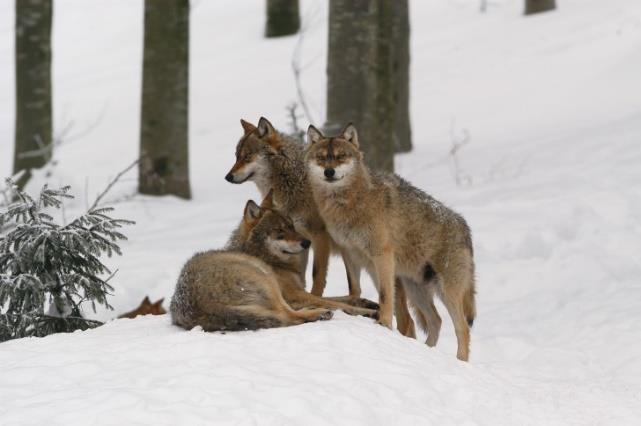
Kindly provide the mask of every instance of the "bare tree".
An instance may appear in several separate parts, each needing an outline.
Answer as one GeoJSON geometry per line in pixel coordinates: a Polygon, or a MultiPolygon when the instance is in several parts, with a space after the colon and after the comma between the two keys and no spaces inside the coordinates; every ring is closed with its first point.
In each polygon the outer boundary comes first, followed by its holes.
{"type": "Polygon", "coordinates": [[[337,133],[347,122],[353,122],[358,129],[361,136],[361,145],[365,153],[368,164],[373,168],[392,171],[394,167],[393,155],[396,149],[397,95],[396,73],[394,65],[396,56],[395,46],[396,2],[384,0],[330,0],[329,27],[327,99],[327,121],[325,126],[327,133],[337,133]]]}
{"type": "Polygon", "coordinates": [[[265,37],[277,37],[295,34],[299,31],[300,27],[299,0],[266,0],[266,9],[267,19],[265,33],[265,37]]]}
{"type": "Polygon", "coordinates": [[[395,90],[396,127],[396,152],[409,152],[412,148],[411,136],[410,111],[409,105],[410,97],[410,33],[409,10],[408,0],[394,0],[395,5],[393,11],[395,16],[394,31],[394,80],[396,85],[395,90]]]}
{"type": "Polygon", "coordinates": [[[17,184],[21,187],[29,180],[31,169],[44,166],[52,156],[52,138],[51,53],[52,0],[15,0],[15,53],[16,75],[16,116],[13,169],[14,173],[25,170],[17,184]]]}
{"type": "Polygon", "coordinates": [[[554,10],[556,7],[556,0],[525,0],[525,15],[528,15],[543,12],[554,10]]]}
{"type": "Polygon", "coordinates": [[[188,147],[189,36],[189,0],[145,0],[143,74],[140,148],[141,160],[139,167],[139,193],[158,195],[173,194],[188,200],[191,196],[189,180],[188,147]]]}

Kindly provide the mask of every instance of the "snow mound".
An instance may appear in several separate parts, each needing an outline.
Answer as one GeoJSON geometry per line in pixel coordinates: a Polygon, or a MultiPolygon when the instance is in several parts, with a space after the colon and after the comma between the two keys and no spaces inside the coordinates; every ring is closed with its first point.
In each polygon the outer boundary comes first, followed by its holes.
{"type": "Polygon", "coordinates": [[[476,424],[496,424],[498,416],[503,424],[525,424],[631,422],[640,415],[639,398],[622,398],[619,390],[592,383],[588,386],[525,369],[516,375],[497,367],[459,362],[454,357],[376,325],[370,320],[338,313],[333,320],[287,328],[222,334],[183,330],[171,325],[168,315],[113,321],[95,330],[8,342],[0,347],[0,416],[3,424],[115,424],[197,424],[464,424],[474,418],[476,424]]]}

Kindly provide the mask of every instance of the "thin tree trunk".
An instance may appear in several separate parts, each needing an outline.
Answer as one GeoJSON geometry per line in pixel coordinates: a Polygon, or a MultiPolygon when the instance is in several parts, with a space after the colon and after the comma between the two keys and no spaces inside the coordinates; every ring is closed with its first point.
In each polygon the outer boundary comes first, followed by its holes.
{"type": "Polygon", "coordinates": [[[396,19],[395,25],[394,46],[395,59],[394,62],[394,77],[396,84],[395,98],[396,110],[396,152],[407,152],[412,151],[410,115],[409,111],[410,91],[410,34],[409,9],[408,0],[395,0],[394,12],[396,19]]]}
{"type": "Polygon", "coordinates": [[[44,166],[52,156],[52,113],[51,56],[52,0],[16,0],[15,5],[16,14],[15,29],[16,98],[16,115],[13,170],[14,174],[22,170],[26,170],[17,184],[22,187],[30,177],[30,170],[44,166]]]}
{"type": "Polygon", "coordinates": [[[295,34],[300,30],[299,0],[266,0],[266,9],[267,19],[265,33],[265,37],[277,37],[295,34]]]}
{"type": "Polygon", "coordinates": [[[188,147],[189,40],[189,0],[145,0],[143,72],[140,151],[141,159],[139,170],[139,192],[144,194],[159,195],[173,194],[188,200],[191,196],[189,180],[188,147]]]}
{"type": "Polygon", "coordinates": [[[394,80],[395,73],[394,68],[395,53],[394,44],[394,12],[395,2],[384,0],[330,0],[327,95],[327,122],[324,129],[330,134],[338,132],[345,124],[352,122],[357,128],[367,164],[374,169],[393,171],[394,166],[393,157],[396,145],[396,114],[395,107],[397,86],[394,80]]]}
{"type": "Polygon", "coordinates": [[[525,15],[528,15],[543,12],[554,10],[556,7],[556,0],[526,0],[525,5],[525,15]]]}
{"type": "Polygon", "coordinates": [[[395,12],[396,2],[388,0],[376,0],[375,26],[376,34],[375,38],[376,48],[374,57],[375,75],[375,82],[371,89],[374,94],[374,114],[367,115],[368,120],[363,125],[372,130],[370,139],[365,139],[368,154],[371,158],[370,165],[376,169],[394,171],[394,154],[398,145],[396,122],[397,115],[396,108],[396,97],[398,85],[396,84],[394,64],[396,58],[395,47],[395,12]]]}

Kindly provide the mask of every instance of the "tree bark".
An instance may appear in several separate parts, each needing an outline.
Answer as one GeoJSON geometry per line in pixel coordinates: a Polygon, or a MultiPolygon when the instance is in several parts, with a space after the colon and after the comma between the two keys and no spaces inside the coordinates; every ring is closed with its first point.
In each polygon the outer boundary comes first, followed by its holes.
{"type": "Polygon", "coordinates": [[[396,0],[394,10],[396,20],[395,24],[394,47],[395,58],[394,63],[394,75],[396,86],[395,98],[396,110],[396,152],[407,152],[412,151],[410,115],[409,111],[410,91],[410,34],[409,9],[408,0],[396,0]]]}
{"type": "Polygon", "coordinates": [[[16,90],[16,115],[13,170],[14,174],[22,170],[27,170],[17,182],[21,188],[30,177],[30,170],[44,166],[52,156],[52,113],[51,56],[52,0],[16,0],[15,42],[16,90]]]}
{"type": "Polygon", "coordinates": [[[267,19],[265,33],[265,37],[277,37],[295,34],[300,30],[299,0],[267,0],[266,5],[266,9],[267,19]]]}
{"type": "Polygon", "coordinates": [[[359,131],[359,138],[366,162],[372,169],[394,171],[394,154],[399,138],[397,134],[397,125],[399,118],[397,111],[397,104],[402,98],[402,89],[397,77],[401,71],[399,55],[397,51],[396,36],[402,33],[397,28],[399,20],[396,13],[397,2],[385,0],[330,0],[327,82],[327,119],[325,130],[330,134],[338,132],[345,124],[352,122],[359,131]]]}
{"type": "Polygon", "coordinates": [[[526,0],[525,5],[525,15],[528,15],[543,12],[554,10],[556,7],[556,0],[526,0]]]}
{"type": "Polygon", "coordinates": [[[189,53],[189,0],[145,0],[143,70],[140,144],[141,158],[139,169],[139,192],[144,194],[159,195],[173,194],[186,199],[191,198],[189,179],[188,136],[189,53]]]}

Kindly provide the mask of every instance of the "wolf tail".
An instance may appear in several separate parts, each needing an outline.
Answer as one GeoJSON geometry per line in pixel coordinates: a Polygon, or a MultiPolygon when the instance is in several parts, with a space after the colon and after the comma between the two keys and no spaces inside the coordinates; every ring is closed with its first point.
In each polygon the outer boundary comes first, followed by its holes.
{"type": "Polygon", "coordinates": [[[467,322],[470,328],[472,327],[476,316],[475,291],[473,287],[468,289],[463,296],[463,311],[467,322]]]}

